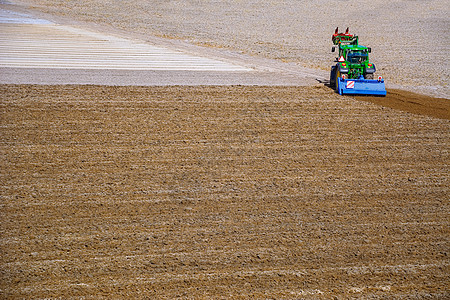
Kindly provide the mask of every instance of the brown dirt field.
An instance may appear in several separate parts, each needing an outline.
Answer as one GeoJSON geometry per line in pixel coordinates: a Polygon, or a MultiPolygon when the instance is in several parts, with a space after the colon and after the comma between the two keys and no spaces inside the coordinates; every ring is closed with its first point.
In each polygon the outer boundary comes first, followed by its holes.
{"type": "Polygon", "coordinates": [[[357,96],[356,99],[369,102],[391,108],[417,114],[450,120],[450,99],[437,98],[397,89],[389,89],[386,97],[379,97],[357,96]]]}
{"type": "Polygon", "coordinates": [[[272,299],[319,298],[449,298],[449,161],[450,124],[448,120],[408,113],[338,95],[326,87],[138,87],[1,85],[1,227],[0,250],[1,298],[62,298],[66,299],[133,298],[267,298],[272,299]]]}

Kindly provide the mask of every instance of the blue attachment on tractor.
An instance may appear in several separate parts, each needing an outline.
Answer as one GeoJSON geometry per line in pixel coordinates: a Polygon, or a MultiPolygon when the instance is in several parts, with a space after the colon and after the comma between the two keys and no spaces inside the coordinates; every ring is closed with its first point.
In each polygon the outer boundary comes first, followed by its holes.
{"type": "Polygon", "coordinates": [[[384,79],[380,79],[376,80],[372,79],[366,79],[362,76],[357,79],[346,79],[338,78],[336,83],[338,91],[340,95],[365,95],[386,96],[387,93],[385,86],[384,79]]]}

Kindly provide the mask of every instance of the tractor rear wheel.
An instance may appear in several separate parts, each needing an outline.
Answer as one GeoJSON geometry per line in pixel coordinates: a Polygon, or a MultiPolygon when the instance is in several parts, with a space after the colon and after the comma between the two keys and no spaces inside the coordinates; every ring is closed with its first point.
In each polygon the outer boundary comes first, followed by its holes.
{"type": "Polygon", "coordinates": [[[372,80],[374,78],[374,74],[372,73],[370,74],[365,74],[364,78],[365,76],[365,80],[366,79],[372,80]]]}

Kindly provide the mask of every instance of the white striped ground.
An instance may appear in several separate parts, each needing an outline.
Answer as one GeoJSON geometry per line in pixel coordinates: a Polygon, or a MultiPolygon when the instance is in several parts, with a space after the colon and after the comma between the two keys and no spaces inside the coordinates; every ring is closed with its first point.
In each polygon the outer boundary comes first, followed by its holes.
{"type": "Polygon", "coordinates": [[[33,18],[32,16],[0,9],[0,68],[41,68],[64,69],[156,70],[193,71],[216,71],[243,72],[252,71],[252,69],[229,62],[197,56],[141,42],[98,33],[69,26],[60,25],[41,19],[33,18]]]}

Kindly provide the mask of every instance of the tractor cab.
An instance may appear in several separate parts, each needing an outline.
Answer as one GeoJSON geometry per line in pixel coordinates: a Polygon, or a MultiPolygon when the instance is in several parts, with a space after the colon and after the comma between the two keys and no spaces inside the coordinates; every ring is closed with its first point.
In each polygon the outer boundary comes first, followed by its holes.
{"type": "Polygon", "coordinates": [[[367,51],[363,50],[357,50],[355,51],[349,51],[347,54],[347,58],[346,60],[351,64],[362,64],[368,60],[368,55],[367,51]]]}

